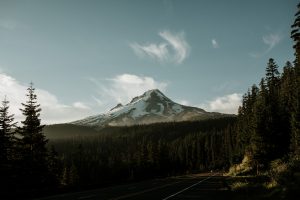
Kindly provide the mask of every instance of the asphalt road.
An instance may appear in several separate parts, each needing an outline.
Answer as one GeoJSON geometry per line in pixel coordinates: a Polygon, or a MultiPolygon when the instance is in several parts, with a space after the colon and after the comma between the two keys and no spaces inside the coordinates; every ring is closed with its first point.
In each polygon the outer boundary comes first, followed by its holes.
{"type": "Polygon", "coordinates": [[[209,173],[205,174],[194,174],[192,175],[175,177],[163,179],[158,179],[152,180],[136,183],[105,188],[87,191],[73,193],[63,194],[55,196],[47,197],[39,200],[122,200],[128,199],[133,200],[148,200],[159,199],[164,200],[171,199],[169,200],[188,199],[203,199],[207,200],[214,199],[227,199],[229,193],[226,189],[224,182],[225,178],[221,174],[215,173],[209,173]]]}

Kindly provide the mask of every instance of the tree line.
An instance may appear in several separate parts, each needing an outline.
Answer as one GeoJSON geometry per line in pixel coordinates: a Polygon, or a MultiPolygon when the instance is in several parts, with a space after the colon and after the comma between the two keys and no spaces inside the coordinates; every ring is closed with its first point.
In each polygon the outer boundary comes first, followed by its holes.
{"type": "Polygon", "coordinates": [[[294,41],[295,57],[293,64],[287,61],[281,74],[279,68],[274,59],[271,58],[267,64],[265,77],[262,78],[258,86],[254,84],[243,97],[242,104],[238,111],[238,116],[236,128],[236,154],[241,157],[246,154],[251,157],[257,168],[267,168],[272,160],[289,156],[296,160],[300,160],[300,71],[300,34],[299,30],[300,24],[300,4],[298,4],[298,11],[295,15],[296,18],[292,26],[291,37],[294,41]]]}
{"type": "Polygon", "coordinates": [[[267,166],[270,161],[284,156],[290,154],[299,155],[299,98],[298,94],[300,89],[299,84],[299,67],[296,62],[294,66],[289,62],[287,62],[283,69],[283,73],[280,74],[278,70],[278,66],[272,57],[267,64],[265,77],[261,79],[259,86],[253,85],[243,97],[242,104],[238,111],[237,130],[237,142],[236,151],[242,154],[248,154],[254,160],[262,166],[267,166]]]}
{"type": "Polygon", "coordinates": [[[49,142],[54,145],[62,160],[63,168],[60,175],[62,184],[66,186],[73,186],[83,187],[87,185],[103,185],[147,179],[157,177],[164,177],[216,169],[225,170],[229,165],[228,156],[223,145],[226,139],[227,133],[231,131],[230,126],[234,124],[236,120],[235,116],[223,118],[199,121],[163,123],[125,127],[112,127],[101,130],[96,136],[76,137],[72,139],[54,139],[49,142]]]}

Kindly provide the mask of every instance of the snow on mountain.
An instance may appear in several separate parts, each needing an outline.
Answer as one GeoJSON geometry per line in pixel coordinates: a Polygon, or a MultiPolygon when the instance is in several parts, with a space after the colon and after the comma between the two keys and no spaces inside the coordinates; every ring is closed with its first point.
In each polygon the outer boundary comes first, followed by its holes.
{"type": "Polygon", "coordinates": [[[185,106],[174,102],[167,97],[160,91],[157,89],[146,91],[143,95],[135,97],[131,101],[131,102],[125,105],[119,104],[106,113],[98,115],[88,117],[84,119],[72,122],[70,123],[79,125],[101,127],[109,125],[110,126],[118,126],[140,124],[146,124],[159,122],[176,121],[192,120],[212,118],[216,118],[224,116],[224,114],[216,113],[209,113],[202,109],[194,107],[185,106]]]}

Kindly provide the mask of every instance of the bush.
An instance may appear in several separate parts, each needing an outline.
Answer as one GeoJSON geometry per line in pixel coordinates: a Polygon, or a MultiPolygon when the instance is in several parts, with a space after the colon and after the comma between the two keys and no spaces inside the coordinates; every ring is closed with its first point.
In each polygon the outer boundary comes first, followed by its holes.
{"type": "Polygon", "coordinates": [[[271,179],[271,183],[272,182],[279,184],[283,184],[288,181],[287,180],[289,177],[290,172],[289,168],[289,164],[281,159],[276,159],[270,163],[270,166],[269,175],[271,179]]]}
{"type": "Polygon", "coordinates": [[[252,161],[253,163],[251,156],[247,155],[245,155],[242,161],[242,163],[233,165],[234,166],[230,167],[229,172],[226,174],[230,176],[244,175],[248,175],[252,173],[253,172],[252,161]]]}

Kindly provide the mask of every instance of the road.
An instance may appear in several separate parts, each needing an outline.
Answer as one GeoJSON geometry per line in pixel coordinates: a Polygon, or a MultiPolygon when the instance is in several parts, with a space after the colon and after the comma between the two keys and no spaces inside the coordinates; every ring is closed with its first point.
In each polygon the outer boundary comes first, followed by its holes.
{"type": "Polygon", "coordinates": [[[163,179],[158,179],[152,180],[136,183],[105,188],[87,191],[72,193],[58,195],[39,199],[42,200],[108,200],[126,200],[128,199],[133,200],[162,199],[160,200],[197,199],[203,199],[207,200],[212,199],[227,199],[229,193],[226,189],[224,182],[225,178],[221,174],[215,173],[208,173],[204,174],[196,174],[184,176],[181,176],[163,179]]]}

